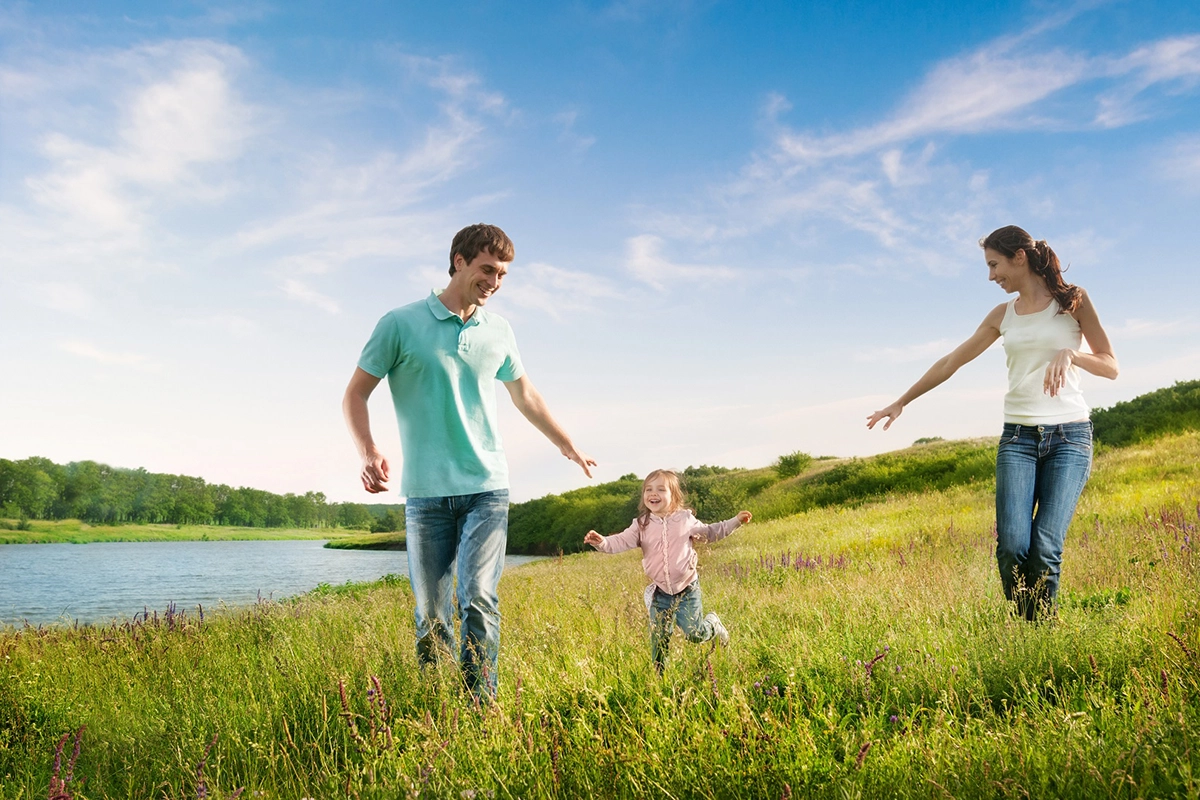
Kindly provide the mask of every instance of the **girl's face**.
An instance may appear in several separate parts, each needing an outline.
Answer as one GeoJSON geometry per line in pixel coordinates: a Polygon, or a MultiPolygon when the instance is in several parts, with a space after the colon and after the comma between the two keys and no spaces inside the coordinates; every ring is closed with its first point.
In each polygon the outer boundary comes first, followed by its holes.
{"type": "Polygon", "coordinates": [[[672,500],[671,490],[664,476],[659,475],[645,482],[643,489],[643,504],[653,513],[661,515],[671,508],[672,500]]]}

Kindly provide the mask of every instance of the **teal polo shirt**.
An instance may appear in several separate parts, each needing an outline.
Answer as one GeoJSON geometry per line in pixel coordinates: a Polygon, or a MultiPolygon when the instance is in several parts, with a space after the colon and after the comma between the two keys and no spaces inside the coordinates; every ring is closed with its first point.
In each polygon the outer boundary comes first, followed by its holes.
{"type": "Polygon", "coordinates": [[[466,323],[446,308],[434,292],[425,299],[393,310],[382,317],[364,348],[357,365],[377,378],[387,377],[400,430],[403,458],[400,493],[407,497],[455,496],[508,488],[508,469],[497,424],[495,380],[507,382],[521,378],[524,372],[511,327],[505,319],[478,307],[466,323]]]}

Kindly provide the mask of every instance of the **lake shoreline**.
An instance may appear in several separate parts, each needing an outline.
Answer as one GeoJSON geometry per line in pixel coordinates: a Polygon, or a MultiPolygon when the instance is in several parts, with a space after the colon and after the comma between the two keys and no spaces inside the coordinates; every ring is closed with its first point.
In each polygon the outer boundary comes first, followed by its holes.
{"type": "Polygon", "coordinates": [[[325,528],[262,528],[208,525],[144,524],[96,525],[73,519],[65,520],[28,520],[23,523],[16,520],[0,520],[0,545],[15,544],[82,544],[106,542],[228,541],[337,540],[371,536],[363,531],[325,528]],[[22,524],[29,526],[24,531],[17,528],[22,524]]]}

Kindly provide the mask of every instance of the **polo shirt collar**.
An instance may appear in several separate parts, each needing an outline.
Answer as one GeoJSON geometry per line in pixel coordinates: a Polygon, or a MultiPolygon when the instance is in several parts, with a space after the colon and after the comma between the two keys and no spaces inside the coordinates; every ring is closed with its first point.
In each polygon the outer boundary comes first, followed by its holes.
{"type": "Polygon", "coordinates": [[[439,297],[440,293],[437,289],[433,289],[427,298],[426,302],[427,306],[436,318],[441,321],[445,321],[452,318],[464,326],[469,325],[480,324],[483,309],[477,306],[475,311],[465,322],[459,317],[451,311],[440,301],[439,297]]]}

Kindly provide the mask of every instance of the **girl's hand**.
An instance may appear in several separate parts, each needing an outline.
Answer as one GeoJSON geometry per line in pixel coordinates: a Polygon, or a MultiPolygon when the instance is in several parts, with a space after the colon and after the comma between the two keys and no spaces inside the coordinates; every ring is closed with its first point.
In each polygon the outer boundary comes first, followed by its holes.
{"type": "Polygon", "coordinates": [[[603,537],[594,530],[590,530],[584,537],[584,543],[596,547],[600,546],[603,541],[603,537]]]}
{"type": "Polygon", "coordinates": [[[868,429],[873,429],[876,424],[885,418],[888,418],[882,429],[886,431],[890,426],[902,413],[904,407],[901,403],[896,402],[883,409],[876,411],[867,418],[867,425],[868,429]]]}
{"type": "Polygon", "coordinates": [[[1044,380],[1044,392],[1054,398],[1065,384],[1068,370],[1073,366],[1076,352],[1068,348],[1064,348],[1057,353],[1055,357],[1049,364],[1046,370],[1044,380]]]}
{"type": "Polygon", "coordinates": [[[737,518],[741,524],[745,524],[752,520],[752,514],[749,512],[744,510],[737,513],[737,518]]]}

